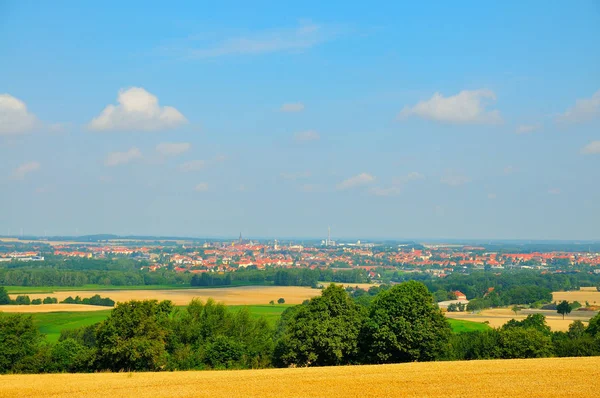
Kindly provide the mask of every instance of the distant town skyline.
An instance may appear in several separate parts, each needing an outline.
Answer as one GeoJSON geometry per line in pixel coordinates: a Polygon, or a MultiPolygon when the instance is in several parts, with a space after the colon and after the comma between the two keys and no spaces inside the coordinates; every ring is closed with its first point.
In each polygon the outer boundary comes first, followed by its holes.
{"type": "Polygon", "coordinates": [[[329,225],[332,239],[457,240],[600,240],[600,53],[595,50],[600,32],[600,3],[592,0],[569,3],[516,2],[447,4],[436,2],[327,3],[308,1],[293,5],[273,2],[253,4],[251,16],[246,1],[223,4],[119,2],[33,2],[8,0],[0,3],[0,97],[0,234],[68,236],[98,234],[207,237],[243,236],[326,239],[329,225]]]}

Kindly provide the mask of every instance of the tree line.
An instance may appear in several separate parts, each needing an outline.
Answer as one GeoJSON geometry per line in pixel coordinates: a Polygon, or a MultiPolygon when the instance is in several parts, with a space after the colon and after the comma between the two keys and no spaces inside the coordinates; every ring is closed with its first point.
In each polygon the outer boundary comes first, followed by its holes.
{"type": "Polygon", "coordinates": [[[206,369],[241,369],[274,367],[393,363],[419,361],[600,355],[600,315],[596,315],[586,328],[580,321],[575,321],[566,332],[551,332],[542,315],[531,315],[521,321],[512,320],[499,329],[453,334],[447,321],[424,284],[412,280],[374,293],[354,297],[340,286],[332,285],[323,290],[321,295],[285,310],[274,328],[263,318],[252,317],[247,309],[234,311],[209,299],[206,303],[194,299],[186,308],[176,308],[168,301],[145,300],[119,303],[104,322],[62,332],[57,344],[46,343],[34,324],[31,316],[22,314],[0,314],[0,372],[27,373],[117,371],[148,371],[206,369]]]}

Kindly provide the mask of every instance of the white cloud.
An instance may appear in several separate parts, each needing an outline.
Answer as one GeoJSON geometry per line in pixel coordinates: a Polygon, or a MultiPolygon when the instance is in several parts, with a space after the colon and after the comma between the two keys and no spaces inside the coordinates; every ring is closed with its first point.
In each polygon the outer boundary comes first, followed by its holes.
{"type": "Polygon", "coordinates": [[[209,187],[207,183],[200,183],[195,186],[195,191],[200,192],[204,192],[208,191],[209,187]]]}
{"type": "Polygon", "coordinates": [[[280,177],[283,179],[288,180],[295,180],[309,178],[312,174],[308,171],[304,171],[306,172],[286,173],[280,173],[280,177]]]}
{"type": "Polygon", "coordinates": [[[600,116],[600,89],[593,94],[591,98],[578,99],[573,107],[567,109],[564,113],[557,116],[557,122],[578,123],[591,120],[600,116]]]}
{"type": "Polygon", "coordinates": [[[160,154],[164,156],[174,156],[179,155],[188,151],[191,147],[190,143],[183,142],[181,143],[159,143],[156,147],[156,151],[160,154]]]}
{"type": "Polygon", "coordinates": [[[128,151],[124,152],[112,152],[108,154],[105,160],[105,165],[110,167],[128,163],[134,160],[142,157],[141,151],[135,147],[131,147],[128,151]]]}
{"type": "Polygon", "coordinates": [[[186,118],[175,108],[168,106],[159,107],[158,98],[142,88],[133,87],[126,90],[122,89],[119,91],[117,99],[118,105],[108,105],[102,112],[102,113],[91,121],[88,126],[90,129],[98,131],[121,130],[155,131],[173,128],[177,127],[188,122],[186,118]]]}
{"type": "Polygon", "coordinates": [[[407,106],[399,113],[398,118],[405,119],[413,116],[436,121],[441,122],[461,124],[471,123],[484,124],[493,124],[503,122],[498,110],[486,110],[488,103],[496,100],[496,94],[489,90],[465,90],[453,96],[445,97],[437,91],[429,100],[422,101],[411,107],[407,106]]]}
{"type": "Polygon", "coordinates": [[[538,130],[542,129],[543,125],[540,123],[536,123],[538,124],[524,125],[520,125],[516,128],[515,132],[518,134],[522,134],[534,132],[538,130]]]}
{"type": "Polygon", "coordinates": [[[211,58],[236,55],[254,55],[287,51],[301,51],[312,47],[333,37],[333,32],[328,31],[321,26],[310,23],[301,23],[297,28],[291,28],[270,30],[248,35],[224,39],[212,46],[207,46],[200,48],[191,45],[191,41],[187,40],[183,45],[167,46],[158,49],[159,54],[170,56],[182,56],[188,58],[211,58]]]}
{"type": "Polygon", "coordinates": [[[592,141],[581,150],[582,155],[583,154],[600,154],[600,141],[592,141]]]}
{"type": "Polygon", "coordinates": [[[440,182],[447,185],[457,187],[455,186],[460,186],[468,183],[472,180],[470,178],[464,175],[458,174],[451,172],[447,172],[440,180],[440,182]]]}
{"type": "Polygon", "coordinates": [[[26,104],[22,101],[8,94],[0,94],[0,135],[7,135],[27,133],[40,124],[36,116],[28,111],[26,104]]]}
{"type": "Polygon", "coordinates": [[[299,132],[294,135],[294,137],[295,141],[299,142],[318,141],[320,138],[320,134],[317,132],[313,130],[309,130],[307,131],[299,132]]]}
{"type": "Polygon", "coordinates": [[[26,175],[32,172],[34,172],[40,169],[40,163],[36,161],[26,163],[22,164],[16,168],[13,172],[12,177],[14,179],[21,179],[25,178],[26,175]]]}
{"type": "Polygon", "coordinates": [[[372,183],[376,178],[370,174],[364,172],[349,178],[343,181],[336,185],[336,189],[341,190],[345,190],[372,183]]]}
{"type": "Polygon", "coordinates": [[[194,160],[181,164],[179,168],[181,172],[189,172],[198,171],[204,168],[206,164],[207,163],[203,160],[194,160]]]}
{"type": "Polygon", "coordinates": [[[305,107],[303,103],[297,102],[299,103],[286,103],[281,106],[280,111],[285,112],[299,112],[303,111],[305,107]]]}

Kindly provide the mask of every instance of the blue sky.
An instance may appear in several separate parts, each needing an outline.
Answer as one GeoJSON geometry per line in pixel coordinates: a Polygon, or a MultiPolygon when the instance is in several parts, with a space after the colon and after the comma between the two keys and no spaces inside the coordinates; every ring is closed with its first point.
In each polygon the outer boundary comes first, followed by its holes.
{"type": "Polygon", "coordinates": [[[100,233],[232,237],[240,232],[249,237],[323,237],[330,224],[333,237],[345,238],[600,239],[600,1],[461,2],[251,2],[220,2],[210,5],[197,2],[48,2],[0,1],[0,234],[85,234],[100,233]]]}

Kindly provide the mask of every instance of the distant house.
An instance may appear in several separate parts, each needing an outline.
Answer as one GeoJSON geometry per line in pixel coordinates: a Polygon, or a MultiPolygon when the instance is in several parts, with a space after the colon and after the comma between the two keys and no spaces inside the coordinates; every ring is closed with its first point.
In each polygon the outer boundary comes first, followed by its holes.
{"type": "Polygon", "coordinates": [[[465,294],[459,291],[453,291],[455,292],[451,292],[455,295],[457,301],[458,300],[466,300],[467,298],[465,294]]]}

